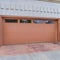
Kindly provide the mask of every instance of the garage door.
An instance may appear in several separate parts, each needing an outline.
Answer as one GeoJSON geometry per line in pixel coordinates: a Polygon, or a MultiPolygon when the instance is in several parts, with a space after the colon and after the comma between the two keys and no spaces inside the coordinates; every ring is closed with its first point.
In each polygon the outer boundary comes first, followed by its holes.
{"type": "Polygon", "coordinates": [[[57,40],[57,22],[53,20],[36,20],[22,19],[4,19],[4,42],[3,40],[4,44],[11,44],[24,43],[29,43],[42,42],[56,42],[57,40]]]}

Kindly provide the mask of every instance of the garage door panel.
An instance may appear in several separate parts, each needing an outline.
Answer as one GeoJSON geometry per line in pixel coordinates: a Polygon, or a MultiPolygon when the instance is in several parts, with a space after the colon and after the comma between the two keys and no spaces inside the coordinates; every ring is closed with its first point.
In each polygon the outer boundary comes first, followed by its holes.
{"type": "MultiPolygon", "coordinates": [[[[41,23],[43,24],[38,24],[31,22],[33,23],[19,23],[21,22],[13,23],[6,23],[5,21],[4,26],[4,44],[11,44],[24,43],[28,43],[41,42],[54,42],[55,41],[56,33],[56,29],[55,31],[57,23],[54,21],[55,22],[51,24],[41,23]]],[[[18,21],[19,21],[19,20],[18,19],[18,21]]]]}
{"type": "Polygon", "coordinates": [[[29,27],[29,24],[27,24],[28,25],[28,27],[25,25],[23,24],[20,25],[20,27],[22,29],[19,34],[20,34],[19,36],[20,36],[21,39],[23,40],[25,38],[25,40],[31,42],[32,41],[32,42],[39,41],[39,42],[44,42],[44,38],[46,42],[48,42],[52,40],[53,41],[54,40],[54,34],[55,32],[54,32],[54,28],[53,29],[54,25],[49,26],[51,28],[52,27],[52,30],[49,29],[48,26],[45,26],[45,24],[41,24],[41,25],[35,25],[35,24],[32,24],[29,27]],[[23,36],[24,38],[21,38],[23,36]],[[25,26],[25,28],[23,26],[25,26]],[[44,28],[44,27],[46,27],[44,28]],[[29,39],[29,38],[31,38],[29,39]],[[31,41],[30,40],[31,39],[31,41]],[[32,25],[32,26],[31,26],[32,25]],[[44,26],[44,27],[43,26],[44,26]],[[25,29],[26,28],[26,29],[25,29]],[[48,28],[48,29],[47,29],[48,28]],[[24,29],[24,30],[23,29],[24,29]],[[23,31],[22,31],[23,30],[23,31]],[[24,33],[23,32],[24,32],[24,33]]]}

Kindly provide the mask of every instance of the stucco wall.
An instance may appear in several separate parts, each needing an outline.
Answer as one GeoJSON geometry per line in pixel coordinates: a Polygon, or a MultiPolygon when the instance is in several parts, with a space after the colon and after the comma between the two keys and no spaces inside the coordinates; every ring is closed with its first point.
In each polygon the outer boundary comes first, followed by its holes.
{"type": "Polygon", "coordinates": [[[60,18],[58,21],[58,42],[60,42],[60,18]]]}
{"type": "Polygon", "coordinates": [[[0,46],[2,43],[3,37],[2,32],[3,34],[3,28],[2,19],[0,15],[0,46]]]}

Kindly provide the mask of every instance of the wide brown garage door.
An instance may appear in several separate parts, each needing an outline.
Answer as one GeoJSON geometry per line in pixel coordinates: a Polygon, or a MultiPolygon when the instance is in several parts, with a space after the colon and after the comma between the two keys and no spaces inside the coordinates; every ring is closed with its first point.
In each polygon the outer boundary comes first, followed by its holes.
{"type": "Polygon", "coordinates": [[[4,42],[3,40],[4,44],[11,44],[24,43],[29,43],[42,42],[56,42],[57,40],[57,22],[53,20],[37,20],[33,19],[35,20],[23,19],[4,19],[4,42]]]}

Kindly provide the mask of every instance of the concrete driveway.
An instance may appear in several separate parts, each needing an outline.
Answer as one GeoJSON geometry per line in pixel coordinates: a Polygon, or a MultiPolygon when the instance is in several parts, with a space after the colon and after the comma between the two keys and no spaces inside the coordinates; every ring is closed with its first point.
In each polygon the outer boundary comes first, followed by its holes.
{"type": "Polygon", "coordinates": [[[21,44],[17,45],[19,44],[13,45],[8,45],[0,46],[0,60],[60,60],[60,45],[59,44],[47,43],[36,43],[32,44],[21,44]]]}
{"type": "Polygon", "coordinates": [[[32,53],[20,55],[15,55],[13,56],[14,55],[9,56],[11,55],[7,56],[0,56],[0,60],[60,60],[60,51],[51,51],[47,52],[44,52],[32,53]]]}

